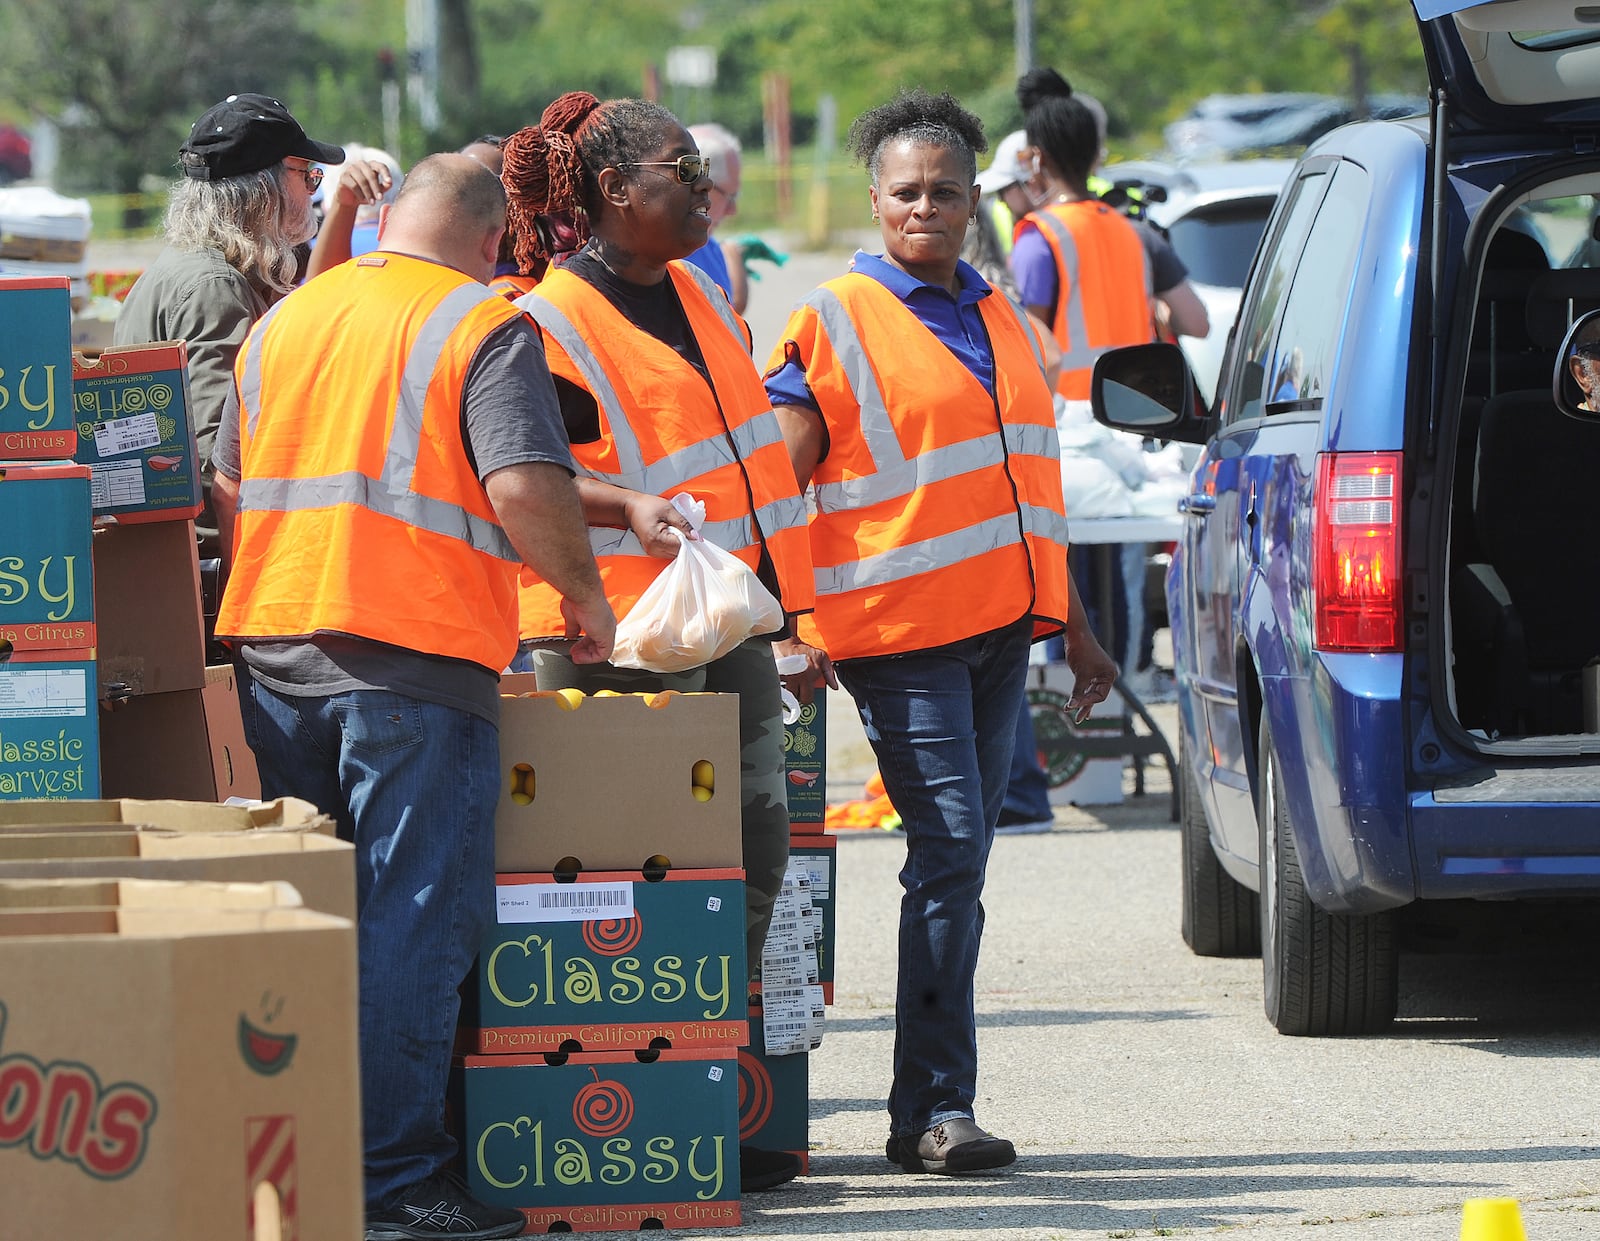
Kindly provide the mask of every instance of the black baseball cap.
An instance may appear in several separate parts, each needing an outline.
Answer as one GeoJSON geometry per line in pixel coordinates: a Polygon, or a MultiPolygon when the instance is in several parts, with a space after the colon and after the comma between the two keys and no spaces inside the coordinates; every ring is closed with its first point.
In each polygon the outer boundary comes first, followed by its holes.
{"type": "Polygon", "coordinates": [[[212,181],[268,169],[289,156],[319,163],[337,165],[345,161],[342,147],[309,139],[303,129],[279,100],[258,93],[234,94],[207,110],[193,125],[188,139],[180,148],[180,163],[187,178],[212,181]]]}

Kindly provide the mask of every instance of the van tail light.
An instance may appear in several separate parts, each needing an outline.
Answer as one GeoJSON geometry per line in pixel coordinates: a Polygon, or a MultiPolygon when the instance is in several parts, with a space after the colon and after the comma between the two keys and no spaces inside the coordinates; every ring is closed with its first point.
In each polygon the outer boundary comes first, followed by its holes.
{"type": "Polygon", "coordinates": [[[1402,624],[1401,507],[1401,454],[1396,452],[1318,454],[1312,536],[1316,649],[1328,651],[1395,652],[1401,649],[1402,624]]]}

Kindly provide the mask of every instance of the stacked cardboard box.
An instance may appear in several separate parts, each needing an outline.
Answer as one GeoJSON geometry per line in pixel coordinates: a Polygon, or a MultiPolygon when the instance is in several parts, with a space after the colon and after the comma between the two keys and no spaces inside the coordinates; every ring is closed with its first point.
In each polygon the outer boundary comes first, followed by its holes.
{"type": "Polygon", "coordinates": [[[809,1053],[821,1044],[827,1004],[832,1002],[834,986],[836,837],[824,833],[826,774],[826,700],[820,695],[785,726],[788,804],[792,831],[788,870],[764,950],[753,1002],[750,1045],[740,1052],[741,1140],[762,1148],[790,1151],[809,1167],[809,1053]]]}
{"type": "Polygon", "coordinates": [[[352,921],[305,908],[286,884],[160,883],[116,879],[0,882],[0,1080],[6,1081],[6,1142],[0,1145],[0,1194],[8,1238],[114,1236],[133,1241],[207,1241],[224,1236],[340,1241],[357,1235],[363,1218],[356,1029],[356,939],[352,921]]]}
{"type": "Polygon", "coordinates": [[[748,1038],[737,699],[725,695],[536,693],[531,676],[506,676],[502,704],[500,739],[504,783],[496,821],[497,916],[464,994],[460,1055],[452,1081],[451,1115],[466,1156],[467,1183],[482,1200],[524,1210],[530,1232],[730,1227],[741,1223],[738,1166],[739,1049],[748,1038]]]}

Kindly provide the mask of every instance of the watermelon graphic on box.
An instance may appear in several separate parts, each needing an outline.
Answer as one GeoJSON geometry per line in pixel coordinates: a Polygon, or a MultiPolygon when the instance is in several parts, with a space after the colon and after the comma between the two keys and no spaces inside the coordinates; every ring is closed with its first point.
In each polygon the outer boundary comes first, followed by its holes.
{"type": "Polygon", "coordinates": [[[202,508],[201,471],[190,407],[185,342],[175,341],[113,348],[73,355],[73,402],[77,434],[76,459],[92,469],[92,506],[96,515],[115,515],[120,522],[180,520],[197,516],[202,508]]]}

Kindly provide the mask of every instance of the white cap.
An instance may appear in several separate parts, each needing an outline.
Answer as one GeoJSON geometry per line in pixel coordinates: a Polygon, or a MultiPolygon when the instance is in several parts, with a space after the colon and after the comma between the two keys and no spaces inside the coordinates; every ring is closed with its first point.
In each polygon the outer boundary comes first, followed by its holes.
{"type": "Polygon", "coordinates": [[[977,175],[976,184],[983,193],[997,193],[1011,185],[1027,181],[1032,174],[1032,167],[1020,158],[1021,153],[1028,145],[1025,131],[1017,130],[1007,135],[1001,142],[989,167],[977,175]]]}

